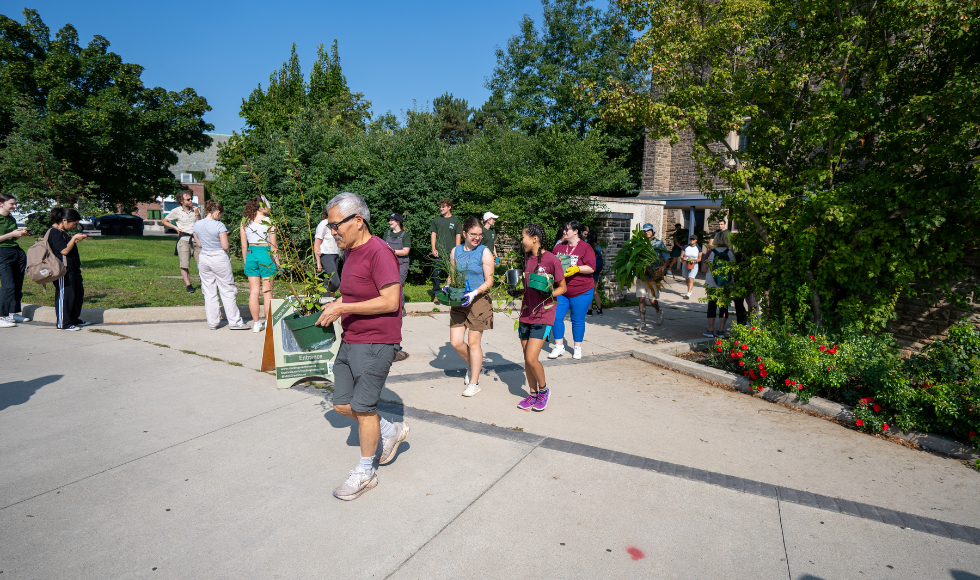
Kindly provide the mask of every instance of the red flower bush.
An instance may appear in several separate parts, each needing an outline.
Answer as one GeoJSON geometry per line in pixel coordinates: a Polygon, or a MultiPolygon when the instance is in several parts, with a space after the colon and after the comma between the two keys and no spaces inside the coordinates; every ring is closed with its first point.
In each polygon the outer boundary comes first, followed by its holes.
{"type": "Polygon", "coordinates": [[[738,362],[739,366],[744,366],[744,361],[740,361],[738,362]]]}
{"type": "Polygon", "coordinates": [[[885,431],[889,430],[889,427],[887,423],[883,423],[882,428],[885,431]]]}
{"type": "Polygon", "coordinates": [[[876,404],[872,407],[875,412],[880,412],[881,410],[881,406],[876,404]]]}
{"type": "Polygon", "coordinates": [[[864,421],[860,419],[857,419],[855,422],[856,426],[861,427],[864,425],[864,421]]]}

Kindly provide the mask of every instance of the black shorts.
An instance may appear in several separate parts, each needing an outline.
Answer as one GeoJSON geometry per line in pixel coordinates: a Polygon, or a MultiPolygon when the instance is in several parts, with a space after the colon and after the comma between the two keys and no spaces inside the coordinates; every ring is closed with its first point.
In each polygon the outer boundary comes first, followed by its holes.
{"type": "Polygon", "coordinates": [[[548,337],[552,329],[551,325],[524,323],[526,322],[520,322],[518,328],[519,339],[523,341],[531,339],[536,339],[547,340],[548,337]]]}
{"type": "Polygon", "coordinates": [[[397,352],[401,350],[400,344],[371,343],[367,344],[350,344],[342,341],[333,369],[334,375],[334,390],[332,401],[334,405],[349,404],[353,410],[362,413],[375,412],[392,363],[397,352]]]}

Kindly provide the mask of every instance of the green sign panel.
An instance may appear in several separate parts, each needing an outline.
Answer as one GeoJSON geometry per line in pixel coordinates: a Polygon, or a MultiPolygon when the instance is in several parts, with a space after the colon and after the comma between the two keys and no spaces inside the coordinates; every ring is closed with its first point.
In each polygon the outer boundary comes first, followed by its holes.
{"type": "Polygon", "coordinates": [[[300,349],[293,338],[291,331],[283,324],[283,319],[294,311],[293,305],[288,301],[281,299],[272,299],[273,323],[270,328],[273,333],[276,367],[277,386],[281,389],[289,388],[298,383],[319,380],[333,383],[333,366],[340,344],[341,330],[339,320],[334,322],[334,329],[338,339],[322,350],[304,351],[300,349]]]}

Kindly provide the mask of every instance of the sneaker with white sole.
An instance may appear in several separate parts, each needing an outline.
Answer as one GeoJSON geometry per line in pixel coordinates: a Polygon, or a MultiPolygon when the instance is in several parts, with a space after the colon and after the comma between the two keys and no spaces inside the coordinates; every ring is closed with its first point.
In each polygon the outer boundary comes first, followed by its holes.
{"type": "Polygon", "coordinates": [[[530,409],[533,405],[537,398],[538,394],[535,392],[526,397],[518,404],[518,408],[525,410],[530,409]]]}
{"type": "Polygon", "coordinates": [[[75,324],[79,327],[84,327],[88,326],[92,324],[92,322],[88,321],[81,321],[75,324]]]}
{"type": "Polygon", "coordinates": [[[69,331],[79,331],[81,330],[78,326],[72,325],[62,329],[62,330],[69,331]]]}
{"type": "Polygon", "coordinates": [[[262,331],[263,330],[265,326],[265,322],[263,321],[257,321],[253,322],[252,330],[254,333],[258,333],[262,331]]]}
{"type": "Polygon", "coordinates": [[[467,397],[471,397],[475,395],[481,391],[481,389],[477,383],[472,382],[467,385],[463,392],[461,396],[467,397]]]}
{"type": "Polygon", "coordinates": [[[217,330],[218,327],[216,326],[209,326],[209,329],[213,331],[216,330],[217,330]]]}
{"type": "Polygon", "coordinates": [[[382,449],[379,458],[379,465],[388,463],[395,455],[398,447],[407,437],[409,433],[409,425],[405,422],[399,422],[393,424],[394,433],[392,437],[386,438],[382,437],[382,449]]]}
{"type": "Polygon", "coordinates": [[[375,471],[373,468],[369,474],[356,469],[350,471],[348,479],[334,490],[333,494],[336,498],[347,501],[354,500],[368,490],[372,489],[377,485],[378,481],[375,471]]]}
{"type": "Polygon", "coordinates": [[[685,293],[681,296],[685,299],[690,299],[691,295],[691,293],[685,293]]]}
{"type": "Polygon", "coordinates": [[[248,325],[244,324],[245,323],[241,323],[237,325],[229,325],[228,329],[233,330],[247,330],[249,329],[248,325]]]}
{"type": "Polygon", "coordinates": [[[664,321],[664,315],[662,310],[656,313],[656,323],[659,325],[663,325],[664,321]]]}
{"type": "Polygon", "coordinates": [[[708,330],[703,332],[703,336],[710,338],[711,338],[715,337],[715,333],[712,331],[708,330]]]}
{"type": "Polygon", "coordinates": [[[5,328],[16,327],[17,325],[12,318],[8,317],[0,317],[0,328],[5,328]]]}
{"type": "Polygon", "coordinates": [[[565,351],[564,345],[556,345],[552,350],[548,356],[548,359],[556,359],[566,352],[565,351]]]}
{"type": "Polygon", "coordinates": [[[641,323],[635,327],[635,330],[640,331],[642,331],[646,329],[647,328],[645,323],[641,323]]]}
{"type": "Polygon", "coordinates": [[[548,401],[550,396],[550,388],[542,392],[539,392],[532,406],[532,410],[537,412],[544,411],[547,406],[548,401]]]}
{"type": "Polygon", "coordinates": [[[21,323],[28,322],[31,320],[27,318],[18,314],[12,314],[7,318],[9,318],[15,323],[21,323]]]}
{"type": "Polygon", "coordinates": [[[580,346],[576,346],[574,347],[573,348],[573,359],[581,359],[582,357],[582,349],[580,346]]]}

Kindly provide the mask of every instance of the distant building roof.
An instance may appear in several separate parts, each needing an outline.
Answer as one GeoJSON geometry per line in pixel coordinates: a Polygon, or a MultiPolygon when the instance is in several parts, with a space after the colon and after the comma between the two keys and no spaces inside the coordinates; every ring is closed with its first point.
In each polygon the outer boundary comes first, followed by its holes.
{"type": "Polygon", "coordinates": [[[212,145],[202,151],[187,153],[183,151],[177,151],[178,160],[177,163],[169,167],[169,170],[179,179],[181,173],[185,173],[193,171],[202,171],[205,175],[205,180],[209,181],[215,179],[214,171],[217,163],[217,152],[218,144],[227,142],[231,136],[222,134],[211,133],[207,133],[212,139],[212,145]]]}

